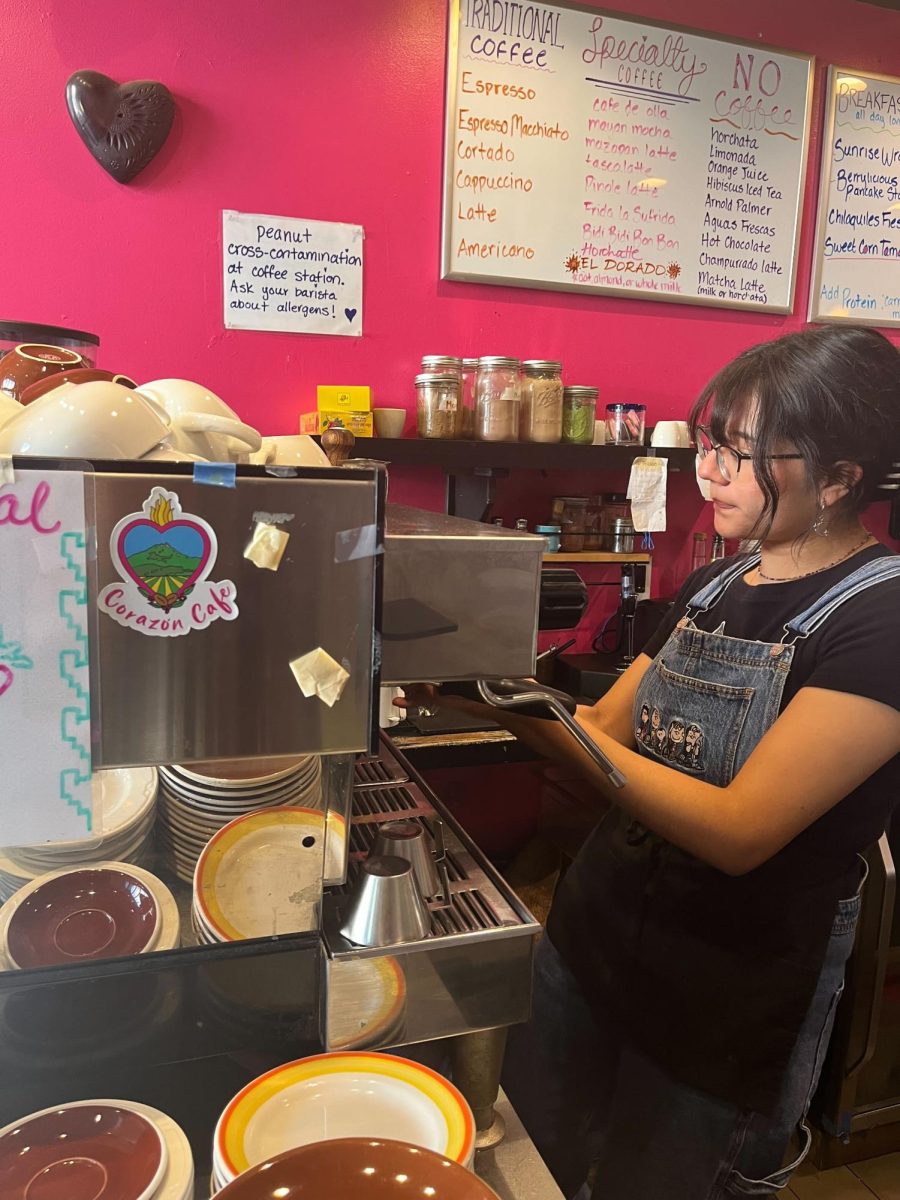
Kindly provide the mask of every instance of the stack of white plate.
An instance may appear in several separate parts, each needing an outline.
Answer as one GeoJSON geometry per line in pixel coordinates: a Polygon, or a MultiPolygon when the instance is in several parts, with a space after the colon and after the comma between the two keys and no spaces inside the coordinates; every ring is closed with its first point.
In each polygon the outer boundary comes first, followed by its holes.
{"type": "Polygon", "coordinates": [[[26,1116],[0,1130],[0,1172],[10,1185],[3,1195],[31,1195],[35,1179],[43,1200],[70,1200],[76,1190],[79,1195],[108,1195],[119,1200],[191,1200],[194,1194],[194,1168],[188,1137],[171,1117],[159,1110],[131,1100],[89,1100],[65,1103],[26,1116]]]}
{"type": "Polygon", "coordinates": [[[193,876],[192,922],[198,941],[209,944],[318,929],[323,877],[330,875],[326,852],[326,829],[344,824],[342,815],[305,807],[278,807],[246,813],[216,832],[199,855],[193,876]]]}
{"type": "Polygon", "coordinates": [[[213,834],[239,816],[261,809],[298,805],[308,808],[320,808],[322,804],[321,763],[318,756],[305,756],[298,758],[253,759],[183,766],[160,767],[159,810],[162,847],[178,877],[190,884],[200,854],[213,834]]]}
{"type": "Polygon", "coordinates": [[[430,1149],[469,1168],[475,1157],[475,1123],[470,1107],[456,1087],[429,1068],[396,1056],[369,1052],[323,1054],[281,1065],[251,1082],[230,1102],[217,1123],[213,1144],[212,1186],[218,1191],[244,1171],[276,1154],[313,1142],[349,1137],[390,1138],[430,1149]]]}
{"type": "Polygon", "coordinates": [[[152,835],[155,818],[158,778],[156,768],[105,769],[97,772],[92,777],[93,810],[97,832],[86,838],[62,842],[49,842],[38,846],[8,848],[0,852],[0,902],[7,900],[18,890],[41,875],[54,870],[83,866],[106,860],[143,864],[149,862],[152,854],[152,835]]]}

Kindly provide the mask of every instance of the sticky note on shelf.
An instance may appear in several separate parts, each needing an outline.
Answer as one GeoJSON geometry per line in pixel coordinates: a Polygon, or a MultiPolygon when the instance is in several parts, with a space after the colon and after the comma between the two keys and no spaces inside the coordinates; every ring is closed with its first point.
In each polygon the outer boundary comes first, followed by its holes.
{"type": "Polygon", "coordinates": [[[252,562],[259,568],[277,571],[285,551],[290,535],[285,531],[274,525],[262,522],[257,522],[250,542],[244,552],[244,557],[252,562]]]}
{"type": "Polygon", "coordinates": [[[289,665],[299,687],[305,697],[318,696],[328,707],[332,707],[340,697],[349,678],[349,672],[323,649],[319,647],[291,661],[289,665]]]}

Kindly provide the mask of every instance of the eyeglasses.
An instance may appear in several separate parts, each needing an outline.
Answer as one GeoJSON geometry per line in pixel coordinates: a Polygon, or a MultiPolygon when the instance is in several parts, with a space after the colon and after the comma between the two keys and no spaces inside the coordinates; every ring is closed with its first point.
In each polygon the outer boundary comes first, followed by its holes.
{"type": "MultiPolygon", "coordinates": [[[[743,461],[752,461],[754,456],[745,452],[739,451],[724,443],[715,444],[707,427],[697,426],[697,441],[698,460],[704,460],[711,452],[715,452],[717,469],[727,483],[738,476],[743,461]]],[[[797,453],[778,453],[764,456],[771,460],[801,460],[804,455],[797,453]]]]}

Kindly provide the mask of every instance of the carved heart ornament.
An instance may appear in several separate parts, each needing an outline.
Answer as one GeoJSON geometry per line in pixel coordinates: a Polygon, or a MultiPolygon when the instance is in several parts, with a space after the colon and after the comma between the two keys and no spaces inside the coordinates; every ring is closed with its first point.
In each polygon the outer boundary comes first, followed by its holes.
{"type": "Polygon", "coordinates": [[[70,116],[81,138],[100,165],[118,182],[127,183],[145,168],[162,147],[171,129],[175,110],[173,96],[161,82],[143,80],[120,84],[99,72],[83,70],[74,73],[66,84],[66,98],[70,116]]]}

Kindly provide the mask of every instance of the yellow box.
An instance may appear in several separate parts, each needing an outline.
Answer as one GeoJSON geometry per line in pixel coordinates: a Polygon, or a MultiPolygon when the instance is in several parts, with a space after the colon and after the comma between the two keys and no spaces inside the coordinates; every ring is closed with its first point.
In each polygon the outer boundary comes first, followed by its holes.
{"type": "Polygon", "coordinates": [[[367,386],[353,386],[319,385],[317,389],[317,407],[320,412],[371,412],[371,388],[367,386]]]}
{"type": "Polygon", "coordinates": [[[341,420],[344,426],[349,429],[358,437],[373,437],[373,414],[369,411],[320,411],[301,414],[299,424],[299,433],[304,434],[321,434],[336,420],[341,420]]]}

